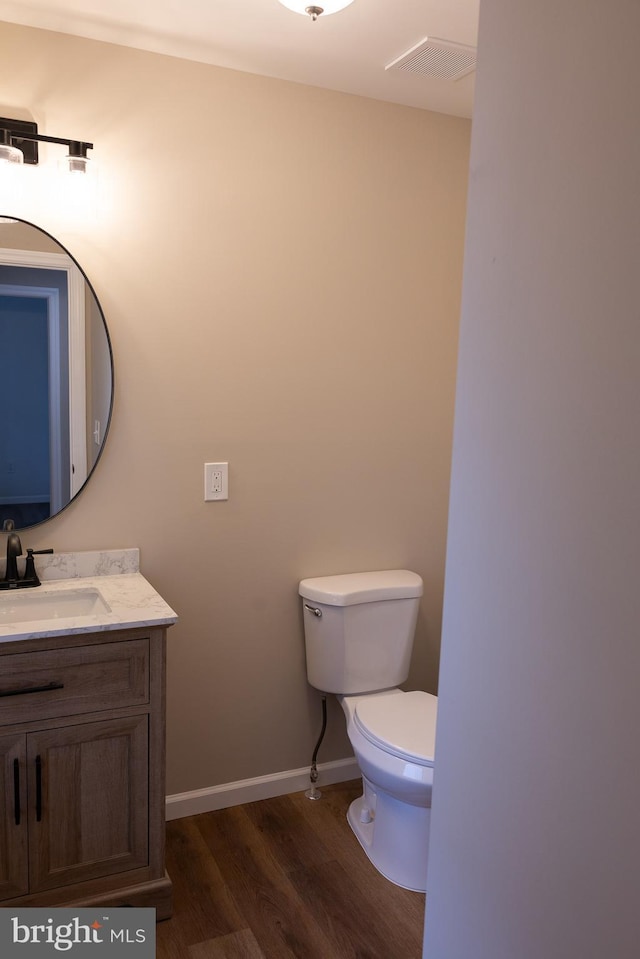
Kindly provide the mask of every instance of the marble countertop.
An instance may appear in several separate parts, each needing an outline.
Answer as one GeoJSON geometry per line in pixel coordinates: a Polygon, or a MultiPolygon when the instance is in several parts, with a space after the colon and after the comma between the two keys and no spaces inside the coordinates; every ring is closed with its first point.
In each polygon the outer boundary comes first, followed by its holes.
{"type": "Polygon", "coordinates": [[[139,571],[139,549],[116,550],[50,554],[36,557],[36,568],[42,585],[32,589],[0,590],[0,642],[141,627],[170,625],[176,622],[177,615],[139,571]],[[79,616],[70,616],[15,622],[2,621],[2,606],[28,601],[29,596],[46,596],[67,591],[92,590],[97,590],[109,609],[79,616]]]}

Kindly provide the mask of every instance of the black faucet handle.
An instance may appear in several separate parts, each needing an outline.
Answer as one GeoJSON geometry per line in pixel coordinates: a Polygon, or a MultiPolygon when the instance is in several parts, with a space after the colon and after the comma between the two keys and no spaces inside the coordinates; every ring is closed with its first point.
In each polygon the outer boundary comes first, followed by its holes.
{"type": "Polygon", "coordinates": [[[54,552],[53,548],[49,548],[37,550],[28,547],[23,583],[35,586],[40,586],[40,581],[35,568],[34,555],[51,554],[54,552]]]}

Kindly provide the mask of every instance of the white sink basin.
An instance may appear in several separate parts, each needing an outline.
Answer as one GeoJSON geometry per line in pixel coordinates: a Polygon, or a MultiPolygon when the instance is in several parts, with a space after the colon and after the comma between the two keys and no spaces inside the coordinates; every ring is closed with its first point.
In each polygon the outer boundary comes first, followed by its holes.
{"type": "Polygon", "coordinates": [[[46,593],[38,593],[37,588],[31,589],[11,591],[10,595],[0,593],[0,625],[16,623],[86,616],[111,612],[111,608],[96,588],[84,588],[68,589],[46,593]]]}

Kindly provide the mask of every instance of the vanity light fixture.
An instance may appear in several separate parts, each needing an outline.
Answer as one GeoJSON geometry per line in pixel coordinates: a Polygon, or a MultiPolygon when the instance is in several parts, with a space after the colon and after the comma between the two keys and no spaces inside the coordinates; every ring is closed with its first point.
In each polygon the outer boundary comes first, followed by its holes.
{"type": "Polygon", "coordinates": [[[353,0],[319,0],[318,4],[311,5],[305,0],[279,0],[280,3],[294,12],[301,14],[310,16],[313,21],[317,20],[320,15],[329,15],[337,12],[345,8],[353,2],[353,0]]]}
{"type": "Polygon", "coordinates": [[[67,161],[69,171],[73,173],[86,172],[88,160],[87,151],[94,148],[92,143],[42,135],[38,133],[37,124],[34,122],[0,118],[0,163],[17,163],[38,164],[38,142],[43,142],[61,144],[68,147],[67,161]]]}

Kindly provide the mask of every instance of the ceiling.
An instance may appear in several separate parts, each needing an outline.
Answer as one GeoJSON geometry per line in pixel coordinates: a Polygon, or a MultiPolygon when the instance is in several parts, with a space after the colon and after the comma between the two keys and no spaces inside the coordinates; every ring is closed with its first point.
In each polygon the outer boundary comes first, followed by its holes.
{"type": "Polygon", "coordinates": [[[459,116],[471,117],[473,100],[474,72],[456,80],[437,78],[396,69],[385,70],[385,66],[427,38],[476,46],[479,0],[356,0],[345,10],[313,20],[293,12],[276,0],[0,0],[0,20],[57,31],[244,71],[459,116]]]}

